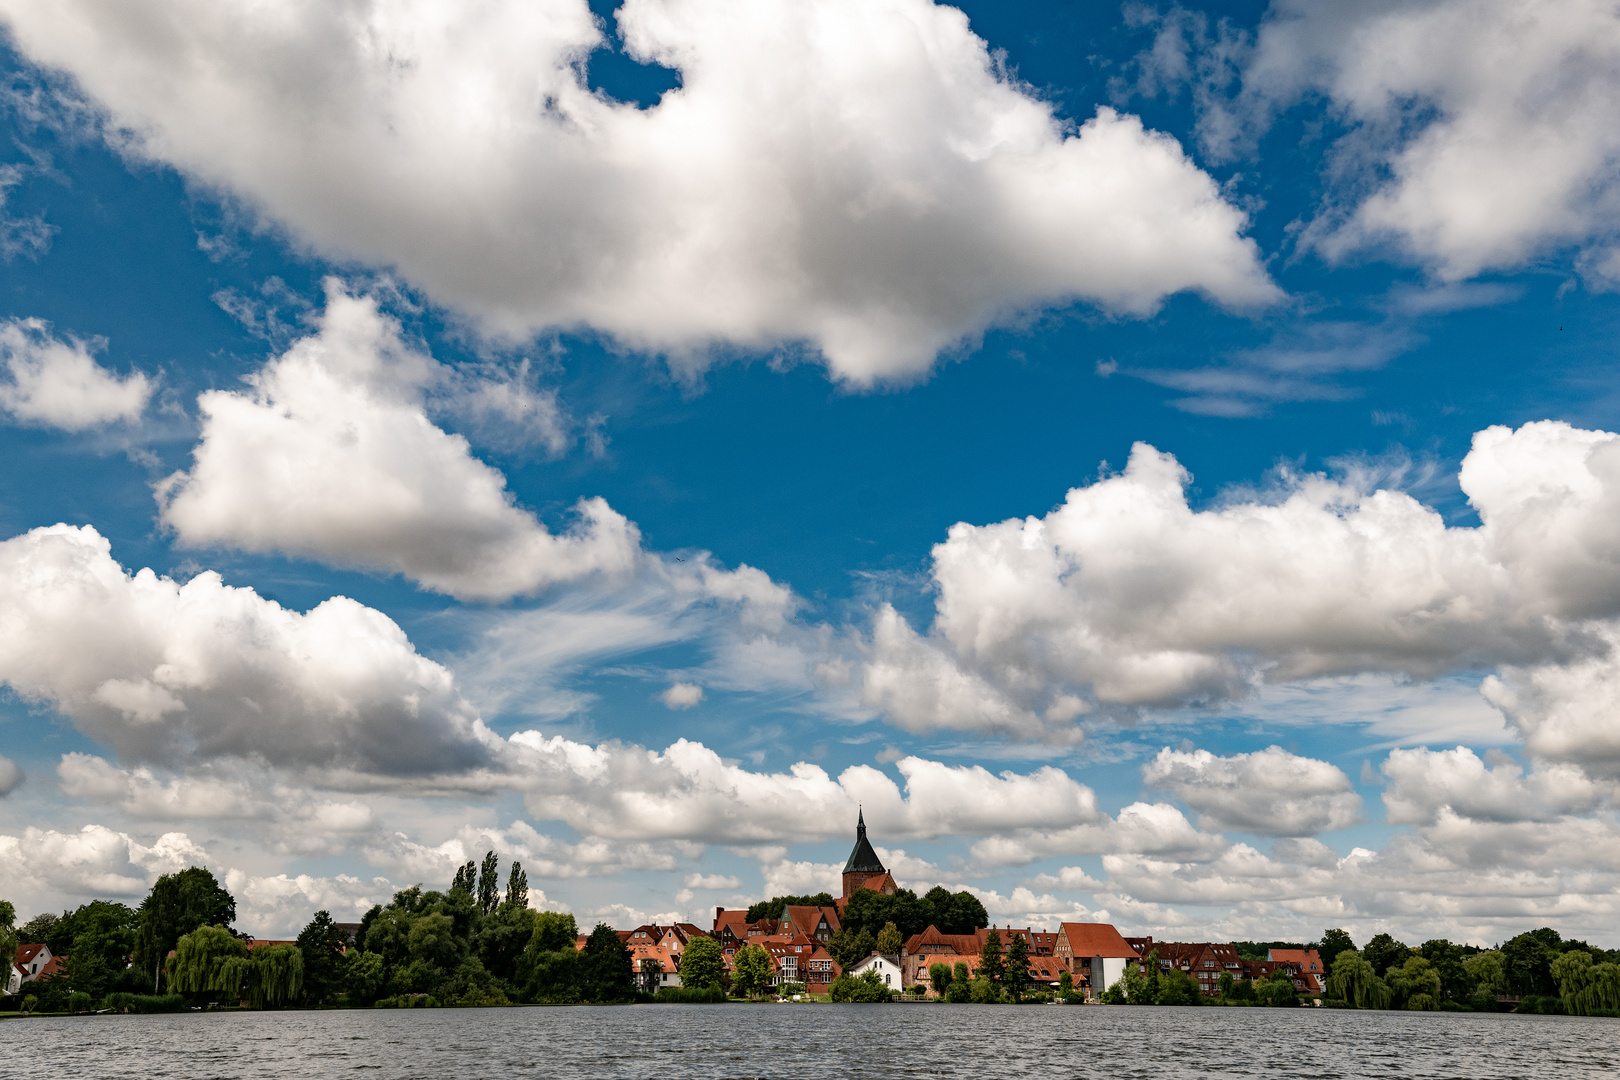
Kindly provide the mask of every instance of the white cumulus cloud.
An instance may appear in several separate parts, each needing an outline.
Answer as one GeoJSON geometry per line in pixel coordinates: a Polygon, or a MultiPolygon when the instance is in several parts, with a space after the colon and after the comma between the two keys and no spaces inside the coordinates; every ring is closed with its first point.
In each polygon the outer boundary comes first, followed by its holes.
{"type": "Polygon", "coordinates": [[[1206,750],[1178,751],[1165,748],[1142,768],[1146,782],[1169,791],[1207,818],[1209,824],[1266,835],[1305,836],[1353,825],[1361,820],[1361,798],[1352,790],[1349,778],[1333,764],[1292,754],[1274,745],[1259,752],[1217,756],[1206,750]]]}
{"type": "Polygon", "coordinates": [[[702,688],[692,683],[676,682],[661,693],[659,698],[665,706],[673,710],[688,709],[700,703],[704,697],[702,688]]]}
{"type": "Polygon", "coordinates": [[[395,0],[261,4],[171,0],[134,10],[108,0],[71,0],[45,5],[6,0],[0,7],[17,47],[37,63],[68,71],[107,113],[121,149],[172,164],[197,181],[233,194],[328,255],[389,267],[492,332],[523,336],[545,327],[594,327],[631,346],[693,359],[712,345],[762,349],[803,341],[821,353],[835,377],[856,385],[923,374],[941,349],[1021,310],[1079,299],[1122,312],[1147,313],[1167,294],[1194,289],[1228,305],[1258,305],[1278,298],[1243,231],[1245,218],[1172,139],[1106,108],[1076,129],[1005,72],[961,11],[922,0],[757,0],[628,0],[616,17],[631,56],[678,69],[681,84],[648,110],[610,99],[585,85],[590,56],[606,39],[584,0],[502,1],[470,7],[395,0]]]}
{"type": "MultiPolygon", "coordinates": [[[[1553,247],[1575,246],[1597,278],[1617,279],[1616,241],[1620,239],[1620,132],[1611,121],[1620,105],[1620,13],[1603,0],[1527,3],[1520,0],[1432,0],[1344,4],[1327,0],[1283,0],[1272,5],[1244,62],[1238,113],[1263,128],[1274,114],[1308,95],[1322,95],[1335,117],[1352,129],[1337,146],[1332,171],[1344,180],[1307,236],[1333,258],[1388,240],[1447,280],[1461,279],[1492,269],[1515,268],[1553,247]]],[[[1219,110],[1211,132],[1231,132],[1228,112],[1219,110]]]]}
{"type": "Polygon", "coordinates": [[[47,324],[40,319],[11,319],[0,322],[0,362],[6,376],[0,380],[0,408],[17,421],[51,426],[72,432],[120,421],[131,422],[139,420],[154,387],[145,375],[137,371],[121,377],[96,362],[90,343],[74,338],[63,340],[52,335],[47,324]]]}
{"type": "Polygon", "coordinates": [[[337,596],[304,613],[288,610],[246,588],[227,587],[216,573],[205,572],[182,584],[144,569],[131,575],[111,557],[110,544],[92,528],[56,525],[0,542],[0,680],[29,700],[50,703],[82,730],[125,758],[169,763],[230,757],[294,767],[345,769],[382,774],[455,772],[485,764],[497,742],[458,693],[449,670],[417,654],[402,630],[382,613],[337,596]]]}
{"type": "Polygon", "coordinates": [[[201,395],[202,435],[190,470],[169,476],[158,488],[163,520],[187,546],[221,545],[257,552],[277,551],[338,565],[401,573],[434,590],[465,598],[502,599],[599,572],[624,572],[640,553],[638,530],[599,498],[580,501],[574,528],[556,535],[514,502],[500,473],[472,456],[466,440],[436,427],[425,413],[424,390],[445,375],[440,364],[403,341],[397,322],[381,312],[372,297],[352,297],[331,281],[318,332],[297,342],[253,376],[247,391],[214,390],[201,395]]]}
{"type": "Polygon", "coordinates": [[[1620,438],[1548,421],[1478,432],[1458,479],[1483,524],[1456,528],[1408,493],[1315,475],[1289,474],[1269,489],[1193,508],[1186,495],[1191,477],[1172,456],[1137,443],[1124,471],[1071,490],[1063,504],[1046,515],[985,525],[956,524],[932,553],[937,617],[927,636],[917,635],[891,608],[878,611],[866,674],[869,701],[895,711],[901,726],[1037,732],[1034,709],[1045,707],[1048,728],[1073,718],[1075,699],[1107,706],[1158,706],[1245,696],[1258,685],[1379,671],[1429,679],[1468,668],[1572,661],[1606,651],[1599,620],[1620,615],[1620,535],[1611,526],[1620,510],[1620,438]]]}

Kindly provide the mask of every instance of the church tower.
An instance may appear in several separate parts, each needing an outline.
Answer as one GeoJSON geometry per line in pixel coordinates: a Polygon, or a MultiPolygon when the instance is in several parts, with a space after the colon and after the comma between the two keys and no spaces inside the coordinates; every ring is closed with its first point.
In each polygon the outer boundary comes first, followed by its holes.
{"type": "Polygon", "coordinates": [[[843,898],[847,900],[858,888],[873,886],[867,884],[871,879],[887,878],[888,874],[868,840],[863,812],[858,812],[856,843],[843,871],[843,898]]]}

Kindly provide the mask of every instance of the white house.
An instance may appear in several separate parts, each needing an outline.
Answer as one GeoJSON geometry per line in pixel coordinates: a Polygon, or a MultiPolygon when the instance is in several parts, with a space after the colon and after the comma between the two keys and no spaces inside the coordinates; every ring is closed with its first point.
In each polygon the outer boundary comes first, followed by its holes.
{"type": "Polygon", "coordinates": [[[903,971],[900,957],[873,953],[849,969],[847,973],[859,978],[866,970],[875,970],[884,986],[897,991],[903,990],[903,971]]]}
{"type": "Polygon", "coordinates": [[[18,947],[15,961],[9,968],[5,989],[5,995],[12,995],[20,992],[22,986],[43,976],[54,974],[61,969],[61,965],[45,943],[22,945],[18,947]]]}

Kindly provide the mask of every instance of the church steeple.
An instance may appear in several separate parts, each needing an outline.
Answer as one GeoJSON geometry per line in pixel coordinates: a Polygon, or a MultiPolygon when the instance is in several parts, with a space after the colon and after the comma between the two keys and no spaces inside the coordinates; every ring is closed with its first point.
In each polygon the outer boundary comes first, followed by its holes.
{"type": "Polygon", "coordinates": [[[848,897],[868,879],[885,874],[886,870],[869,841],[863,811],[858,810],[858,817],[855,844],[843,870],[843,896],[848,897]]]}

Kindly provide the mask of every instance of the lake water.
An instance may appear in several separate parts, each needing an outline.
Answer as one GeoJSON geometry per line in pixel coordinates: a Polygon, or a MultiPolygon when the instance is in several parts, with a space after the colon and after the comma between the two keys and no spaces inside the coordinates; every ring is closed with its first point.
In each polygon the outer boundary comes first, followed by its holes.
{"type": "Polygon", "coordinates": [[[1212,1076],[1329,1078],[1406,1077],[1466,1079],[1620,1077],[1620,1020],[1537,1016],[1208,1008],[789,1005],[732,1005],[347,1011],[78,1017],[9,1021],[1,1026],[17,1076],[108,1078],[420,1078],[434,1080],[523,1077],[596,1078],[842,1078],[1026,1076],[1094,1080],[1212,1076]]]}

